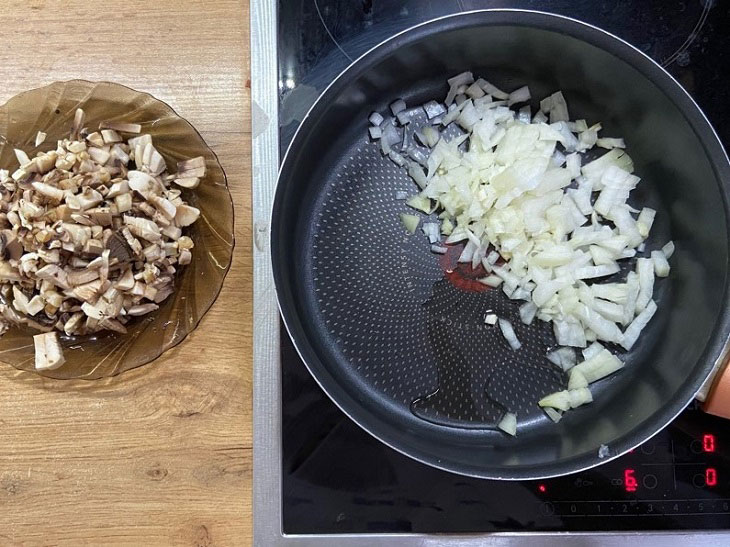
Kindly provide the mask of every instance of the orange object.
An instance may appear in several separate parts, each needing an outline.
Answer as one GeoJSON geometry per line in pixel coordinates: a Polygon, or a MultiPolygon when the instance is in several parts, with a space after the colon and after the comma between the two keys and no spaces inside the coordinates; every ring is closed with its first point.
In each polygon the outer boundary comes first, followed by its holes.
{"type": "Polygon", "coordinates": [[[708,413],[725,418],[730,419],[730,368],[726,362],[724,368],[718,372],[715,378],[711,389],[703,406],[703,410],[708,413]]]}

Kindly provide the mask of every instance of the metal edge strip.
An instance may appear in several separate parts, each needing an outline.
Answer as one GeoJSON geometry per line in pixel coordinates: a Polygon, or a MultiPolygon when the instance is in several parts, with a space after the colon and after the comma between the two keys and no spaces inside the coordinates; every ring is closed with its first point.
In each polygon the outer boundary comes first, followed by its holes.
{"type": "Polygon", "coordinates": [[[279,167],[277,32],[277,0],[250,0],[250,67],[251,90],[253,265],[253,453],[253,545],[276,545],[282,543],[281,424],[281,373],[279,347],[279,316],[269,255],[269,219],[279,167]]]}
{"type": "Polygon", "coordinates": [[[253,352],[253,423],[254,427],[253,474],[253,545],[310,547],[328,545],[347,547],[370,547],[375,544],[387,544],[400,547],[473,547],[487,545],[501,547],[514,547],[535,540],[546,546],[583,546],[589,543],[604,547],[623,546],[630,541],[640,539],[645,547],[663,547],[667,545],[718,547],[727,543],[729,534],[724,531],[711,532],[697,531],[611,533],[595,532],[544,532],[465,534],[382,534],[284,535],[282,528],[281,366],[279,348],[279,315],[271,267],[269,240],[270,213],[279,170],[277,39],[277,17],[276,0],[251,0],[250,13],[252,140],[252,199],[254,263],[253,352]]]}

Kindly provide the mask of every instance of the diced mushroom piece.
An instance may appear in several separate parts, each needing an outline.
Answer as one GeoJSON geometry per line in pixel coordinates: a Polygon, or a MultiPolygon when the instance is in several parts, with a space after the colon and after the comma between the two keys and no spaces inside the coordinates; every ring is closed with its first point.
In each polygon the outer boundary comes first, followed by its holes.
{"type": "Polygon", "coordinates": [[[84,302],[81,306],[82,311],[89,317],[94,319],[101,320],[105,319],[106,315],[103,310],[100,306],[94,305],[88,302],[84,302]]]}
{"type": "Polygon", "coordinates": [[[37,294],[29,300],[29,301],[26,307],[26,313],[33,316],[37,314],[43,310],[45,306],[45,299],[41,295],[37,294]]]}
{"type": "Polygon", "coordinates": [[[145,315],[160,308],[159,306],[153,303],[146,303],[138,305],[132,307],[127,310],[127,315],[134,316],[138,316],[145,315]]]}
{"type": "Polygon", "coordinates": [[[125,166],[129,163],[130,159],[129,155],[121,146],[117,144],[112,147],[111,152],[111,156],[120,162],[125,166]]]}
{"type": "Polygon", "coordinates": [[[42,182],[33,182],[32,186],[37,192],[45,197],[50,200],[56,202],[60,202],[64,200],[65,195],[64,191],[53,186],[42,182]]]}
{"type": "Polygon", "coordinates": [[[139,134],[141,131],[141,125],[133,123],[124,123],[108,121],[102,121],[99,125],[100,130],[108,129],[124,133],[139,134]]]}
{"type": "Polygon", "coordinates": [[[122,323],[115,319],[110,318],[106,318],[100,321],[100,326],[108,330],[114,331],[123,334],[127,334],[127,329],[122,323]]]}
{"type": "Polygon", "coordinates": [[[136,236],[151,242],[157,241],[161,239],[159,227],[153,221],[143,218],[124,215],[123,219],[125,224],[131,233],[136,236]]]}
{"type": "Polygon", "coordinates": [[[12,293],[13,291],[13,298],[12,305],[14,309],[23,314],[28,314],[27,307],[29,303],[29,299],[21,290],[18,286],[13,286],[12,293]]]}
{"type": "Polygon", "coordinates": [[[122,139],[118,132],[113,129],[101,129],[101,135],[103,142],[108,144],[111,143],[117,143],[122,142],[122,139]]]}
{"type": "Polygon", "coordinates": [[[68,237],[67,241],[71,243],[76,247],[82,249],[86,243],[91,237],[91,232],[90,227],[68,222],[63,222],[58,229],[60,233],[64,233],[68,237]]]}
{"type": "Polygon", "coordinates": [[[145,199],[149,199],[149,197],[156,193],[159,193],[160,188],[160,184],[150,175],[141,171],[132,170],[127,173],[128,183],[130,188],[140,194],[145,199]]]}
{"type": "Polygon", "coordinates": [[[69,143],[65,148],[70,152],[77,155],[81,153],[86,151],[87,149],[86,143],[82,141],[76,141],[69,143]]]}
{"type": "Polygon", "coordinates": [[[35,142],[35,146],[38,147],[45,141],[47,134],[41,131],[38,131],[36,135],[35,142]]]}
{"type": "Polygon", "coordinates": [[[135,150],[139,146],[141,146],[143,150],[145,146],[152,143],[152,139],[151,135],[147,134],[143,134],[133,138],[129,139],[127,143],[131,150],[135,150]]]}
{"type": "Polygon", "coordinates": [[[45,209],[41,206],[37,205],[30,201],[26,201],[25,199],[20,199],[19,205],[20,213],[27,219],[34,219],[40,217],[45,213],[45,209]]]}
{"type": "Polygon", "coordinates": [[[105,143],[103,136],[98,132],[93,132],[86,137],[86,140],[93,145],[97,147],[102,147],[105,143]]]}
{"type": "Polygon", "coordinates": [[[61,262],[61,257],[60,252],[56,249],[51,249],[49,250],[41,248],[37,251],[38,257],[48,264],[57,264],[61,262]]]}
{"type": "Polygon", "coordinates": [[[121,291],[129,291],[134,287],[135,283],[133,273],[131,269],[127,269],[120,277],[117,281],[114,286],[121,291]]]}
{"type": "Polygon", "coordinates": [[[130,211],[133,205],[132,193],[126,193],[118,195],[114,198],[114,203],[116,206],[118,213],[122,213],[130,211]]]}
{"type": "Polygon", "coordinates": [[[70,138],[73,140],[78,139],[80,135],[80,131],[84,124],[86,119],[84,109],[78,108],[75,113],[73,124],[72,126],[70,138]]]}
{"type": "Polygon", "coordinates": [[[161,228],[161,233],[165,236],[172,240],[177,240],[181,237],[182,231],[179,227],[172,225],[165,227],[161,228]]]}
{"type": "Polygon", "coordinates": [[[67,273],[57,265],[53,264],[48,264],[38,270],[35,274],[38,279],[47,280],[62,289],[69,289],[69,283],[67,273]]]}
{"type": "Polygon", "coordinates": [[[130,192],[130,189],[127,181],[124,180],[119,182],[113,183],[105,197],[108,199],[114,198],[120,195],[130,192]]]}
{"type": "Polygon", "coordinates": [[[149,200],[157,210],[169,219],[174,219],[176,215],[176,207],[168,200],[160,196],[152,196],[149,200]]]}
{"type": "Polygon", "coordinates": [[[31,160],[27,153],[20,149],[14,149],[15,156],[21,168],[25,168],[31,161],[31,160]]]}
{"type": "Polygon", "coordinates": [[[82,270],[73,270],[68,272],[67,275],[68,283],[72,286],[76,286],[88,283],[95,280],[99,278],[99,272],[95,270],[87,269],[82,270]]]}
{"type": "Polygon", "coordinates": [[[205,159],[202,155],[197,157],[178,162],[177,165],[177,169],[178,173],[198,168],[204,168],[206,164],[205,159]]]}
{"type": "Polygon", "coordinates": [[[76,312],[68,319],[64,325],[63,329],[66,334],[69,335],[77,334],[86,315],[82,312],[76,312]]]}
{"type": "Polygon", "coordinates": [[[81,193],[75,195],[71,194],[67,195],[65,200],[67,205],[72,209],[78,211],[82,211],[96,206],[103,201],[103,196],[96,190],[86,185],[81,193]]]}
{"type": "Polygon", "coordinates": [[[19,260],[23,253],[23,247],[15,232],[6,228],[0,234],[0,253],[5,259],[14,260],[19,260]]]}
{"type": "Polygon", "coordinates": [[[140,242],[135,238],[128,227],[124,227],[121,231],[121,235],[122,234],[132,252],[136,255],[140,254],[142,250],[142,246],[140,242]]]}
{"type": "Polygon", "coordinates": [[[89,157],[93,160],[101,165],[105,165],[111,156],[110,152],[101,148],[95,147],[91,147],[88,149],[89,157]]]}
{"type": "Polygon", "coordinates": [[[183,177],[179,178],[176,178],[172,181],[177,185],[187,189],[192,189],[196,188],[199,184],[201,178],[195,177],[183,177]]]}
{"type": "Polygon", "coordinates": [[[53,370],[60,367],[65,363],[65,359],[62,347],[60,343],[56,332],[49,332],[33,336],[35,355],[35,369],[41,371],[53,370]]]}
{"type": "Polygon", "coordinates": [[[86,213],[92,220],[95,224],[102,226],[110,226],[112,223],[112,215],[109,207],[99,207],[87,210],[86,213]]]}
{"type": "Polygon", "coordinates": [[[174,219],[177,226],[181,227],[185,227],[191,225],[197,220],[200,215],[200,210],[194,207],[187,205],[181,205],[176,208],[176,214],[174,219]]]}
{"type": "Polygon", "coordinates": [[[98,279],[77,286],[73,288],[72,293],[74,297],[81,301],[95,302],[98,299],[99,293],[102,287],[102,282],[98,279]]]}
{"type": "Polygon", "coordinates": [[[36,172],[44,175],[53,169],[58,156],[57,156],[56,152],[50,152],[35,158],[36,172]]]}
{"type": "Polygon", "coordinates": [[[191,251],[188,249],[182,249],[178,258],[178,264],[182,265],[186,265],[191,263],[192,257],[191,251]]]}

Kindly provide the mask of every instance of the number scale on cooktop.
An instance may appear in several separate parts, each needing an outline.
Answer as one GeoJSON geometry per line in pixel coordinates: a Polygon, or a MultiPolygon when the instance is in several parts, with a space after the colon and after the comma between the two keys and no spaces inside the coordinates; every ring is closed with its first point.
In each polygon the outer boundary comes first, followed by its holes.
{"type": "MultiPolygon", "coordinates": [[[[286,336],[282,336],[283,532],[304,534],[414,532],[449,533],[516,531],[609,531],[695,529],[700,530],[730,529],[730,424],[691,407],[654,438],[623,457],[583,473],[541,481],[521,482],[487,481],[462,477],[427,467],[393,451],[360,429],[334,406],[309,375],[286,336]]],[[[730,103],[724,98],[730,72],[730,45],[725,30],[730,24],[730,4],[711,0],[604,0],[600,2],[568,0],[522,0],[513,2],[469,0],[446,2],[427,0],[283,0],[279,1],[280,143],[284,150],[300,120],[319,93],[353,59],[383,39],[418,22],[456,11],[494,7],[534,8],[574,17],[604,28],[631,42],[667,68],[698,101],[727,147],[730,143],[730,103]]]]}

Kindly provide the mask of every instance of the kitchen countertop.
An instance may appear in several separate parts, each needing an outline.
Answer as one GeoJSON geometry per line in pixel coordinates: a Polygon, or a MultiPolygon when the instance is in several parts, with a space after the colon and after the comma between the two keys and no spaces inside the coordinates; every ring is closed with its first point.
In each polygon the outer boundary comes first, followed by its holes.
{"type": "Polygon", "coordinates": [[[248,0],[177,1],[173,0],[110,2],[74,0],[69,2],[1,0],[2,32],[0,36],[0,103],[22,91],[56,81],[77,78],[114,81],[151,94],[166,102],[198,129],[219,158],[226,173],[235,205],[235,248],[233,264],[220,295],[197,329],[182,343],[148,366],[102,381],[54,381],[0,365],[0,545],[239,545],[251,543],[252,428],[251,423],[251,275],[250,120],[248,0]]]}

